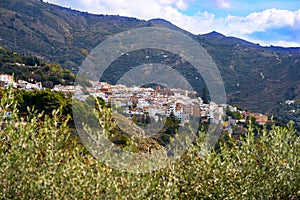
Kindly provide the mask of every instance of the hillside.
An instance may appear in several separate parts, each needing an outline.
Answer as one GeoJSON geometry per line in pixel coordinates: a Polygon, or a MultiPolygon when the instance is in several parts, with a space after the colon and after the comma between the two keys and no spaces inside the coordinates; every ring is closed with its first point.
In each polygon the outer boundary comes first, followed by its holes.
{"type": "Polygon", "coordinates": [[[236,103],[245,108],[253,110],[272,113],[272,109],[275,103],[281,102],[287,99],[292,99],[300,96],[300,48],[264,47],[237,38],[227,37],[217,33],[213,32],[209,34],[196,36],[196,40],[210,53],[220,70],[223,79],[225,83],[228,98],[231,103],[236,103]]]}
{"type": "Polygon", "coordinates": [[[1,14],[0,27],[0,32],[1,44],[6,47],[9,47],[18,52],[32,54],[52,62],[57,62],[61,64],[65,67],[76,71],[88,52],[94,48],[98,44],[109,36],[116,33],[136,27],[149,25],[149,23],[135,19],[123,17],[115,16],[93,15],[68,9],[51,4],[41,2],[37,0],[5,0],[0,2],[0,10],[1,14]]]}
{"type": "Polygon", "coordinates": [[[35,83],[39,82],[45,87],[53,88],[52,87],[57,84],[68,85],[74,83],[75,75],[67,69],[62,68],[59,64],[53,64],[47,63],[42,61],[36,57],[21,55],[16,52],[11,51],[0,46],[0,73],[14,75],[15,80],[21,80],[30,82],[35,83]]]}
{"type": "MultiPolygon", "coordinates": [[[[76,72],[87,54],[100,42],[116,33],[133,28],[155,26],[171,28],[186,34],[198,41],[210,54],[216,62],[224,81],[229,103],[235,103],[246,109],[261,112],[271,113],[274,105],[287,99],[295,98],[300,96],[300,48],[263,47],[237,38],[227,37],[217,32],[201,35],[193,35],[179,28],[164,20],[158,19],[146,21],[126,17],[90,14],[69,9],[36,0],[1,0],[0,5],[0,45],[20,53],[28,54],[53,63],[59,63],[63,67],[76,72]]],[[[145,56],[150,51],[135,52],[129,60],[120,59],[115,65],[119,72],[127,71],[125,65],[140,64],[139,60],[145,56]]],[[[175,67],[186,76],[188,80],[193,80],[194,72],[184,63],[180,63],[175,67]]],[[[171,58],[159,61],[167,64],[178,59],[175,55],[171,58]]],[[[200,94],[204,83],[197,83],[196,88],[200,94]]],[[[113,74],[107,81],[112,81],[113,74]]],[[[154,58],[148,62],[158,60],[154,58]]]]}

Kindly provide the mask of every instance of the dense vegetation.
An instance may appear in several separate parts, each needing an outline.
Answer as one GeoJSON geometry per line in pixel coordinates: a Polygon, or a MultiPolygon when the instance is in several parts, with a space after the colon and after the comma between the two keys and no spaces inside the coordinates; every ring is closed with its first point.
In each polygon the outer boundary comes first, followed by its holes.
{"type": "Polygon", "coordinates": [[[225,143],[220,143],[218,152],[210,150],[204,157],[199,154],[205,149],[202,145],[204,133],[200,133],[197,140],[178,161],[170,163],[166,168],[149,173],[142,173],[138,174],[119,171],[108,167],[91,156],[76,136],[72,134],[67,125],[67,119],[62,120],[59,110],[53,112],[51,116],[32,112],[24,118],[20,118],[12,91],[6,91],[2,96],[0,106],[2,110],[9,110],[13,112],[10,117],[1,112],[0,127],[0,196],[5,199],[99,199],[196,199],[299,199],[300,195],[300,139],[290,123],[287,127],[273,127],[271,131],[259,130],[259,137],[254,137],[252,128],[250,127],[246,136],[242,138],[240,144],[228,135],[225,143]]]}
{"type": "Polygon", "coordinates": [[[18,110],[26,115],[28,112],[28,108],[34,108],[39,113],[43,112],[44,114],[51,115],[53,111],[53,110],[57,110],[61,108],[62,115],[65,116],[72,115],[72,103],[71,94],[70,96],[66,96],[65,94],[61,92],[57,92],[48,89],[44,90],[32,90],[34,91],[19,90],[15,91],[16,95],[16,98],[18,102],[17,105],[18,110]]]}
{"type": "Polygon", "coordinates": [[[295,129],[296,127],[299,131],[300,129],[300,99],[296,99],[293,103],[289,105],[285,103],[280,103],[276,105],[272,111],[272,113],[277,120],[278,121],[282,123],[280,124],[284,124],[287,123],[288,120],[291,120],[295,122],[295,129]]]}
{"type": "Polygon", "coordinates": [[[50,64],[42,61],[35,56],[31,56],[21,55],[16,52],[6,49],[0,46],[0,73],[14,75],[15,80],[22,80],[27,81],[32,83],[41,82],[45,87],[47,86],[51,88],[55,85],[60,84],[65,85],[73,83],[75,79],[75,75],[68,70],[63,68],[58,64],[50,64]]]}

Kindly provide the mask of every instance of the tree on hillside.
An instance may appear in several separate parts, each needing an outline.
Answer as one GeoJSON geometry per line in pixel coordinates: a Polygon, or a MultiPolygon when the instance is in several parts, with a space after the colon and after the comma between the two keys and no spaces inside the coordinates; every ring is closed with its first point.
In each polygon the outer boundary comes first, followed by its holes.
{"type": "Polygon", "coordinates": [[[24,91],[25,90],[18,91],[17,95],[18,103],[18,108],[21,112],[26,113],[28,107],[30,108],[34,107],[38,112],[43,112],[50,115],[54,109],[58,109],[62,106],[62,111],[64,115],[71,115],[72,109],[72,103],[70,98],[66,98],[65,94],[60,92],[54,92],[50,90],[46,89],[48,90],[44,90],[24,91]]]}

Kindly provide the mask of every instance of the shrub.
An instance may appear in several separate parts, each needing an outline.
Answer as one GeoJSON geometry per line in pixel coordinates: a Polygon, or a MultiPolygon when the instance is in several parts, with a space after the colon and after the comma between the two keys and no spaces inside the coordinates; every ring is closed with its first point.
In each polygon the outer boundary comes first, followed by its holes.
{"type": "Polygon", "coordinates": [[[251,130],[239,143],[229,136],[228,142],[219,144],[220,150],[216,152],[211,150],[204,156],[200,156],[204,149],[202,139],[205,134],[200,132],[198,139],[177,162],[170,163],[166,168],[149,173],[134,174],[111,169],[95,159],[71,132],[67,125],[67,120],[61,120],[59,111],[53,111],[51,117],[29,110],[27,116],[23,119],[18,116],[18,112],[12,91],[7,91],[1,99],[1,110],[9,110],[13,113],[10,118],[1,116],[0,125],[0,196],[5,199],[153,199],[274,199],[300,199],[300,140],[291,124],[286,127],[273,127],[271,131],[261,130],[260,136],[255,138],[251,130]]]}

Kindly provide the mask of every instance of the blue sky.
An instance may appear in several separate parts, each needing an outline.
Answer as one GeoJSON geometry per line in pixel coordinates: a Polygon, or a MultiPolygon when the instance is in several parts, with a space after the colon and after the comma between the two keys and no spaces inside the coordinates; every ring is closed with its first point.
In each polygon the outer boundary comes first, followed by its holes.
{"type": "Polygon", "coordinates": [[[300,47],[300,0],[220,0],[129,0],[45,0],[45,1],[72,8],[78,10],[99,14],[109,14],[133,17],[147,20],[155,18],[163,18],[182,28],[187,30],[195,34],[204,34],[212,31],[216,31],[228,36],[238,37],[265,46],[273,45],[277,46],[294,47],[300,47]]]}

